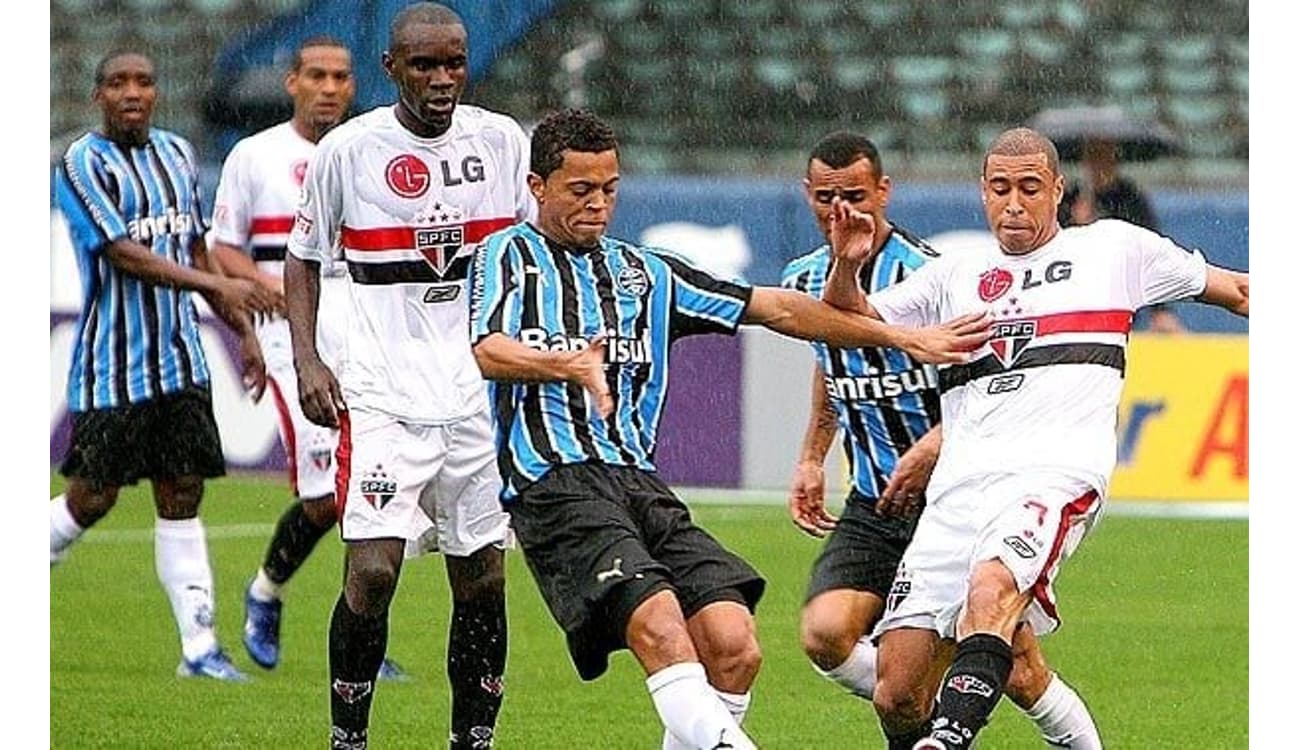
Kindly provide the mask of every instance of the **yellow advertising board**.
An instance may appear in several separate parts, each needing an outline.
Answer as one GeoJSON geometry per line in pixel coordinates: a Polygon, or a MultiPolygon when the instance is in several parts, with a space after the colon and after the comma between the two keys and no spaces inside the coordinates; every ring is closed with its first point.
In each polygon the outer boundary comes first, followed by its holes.
{"type": "Polygon", "coordinates": [[[1119,414],[1119,459],[1109,493],[1112,498],[1152,500],[1248,500],[1248,393],[1249,389],[1248,344],[1247,336],[1172,335],[1133,334],[1128,351],[1126,382],[1119,414]]]}

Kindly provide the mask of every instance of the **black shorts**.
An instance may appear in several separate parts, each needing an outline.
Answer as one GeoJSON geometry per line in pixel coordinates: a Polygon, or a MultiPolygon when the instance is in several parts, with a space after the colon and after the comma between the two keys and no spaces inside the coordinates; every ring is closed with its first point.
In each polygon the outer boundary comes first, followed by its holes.
{"type": "Polygon", "coordinates": [[[824,592],[837,589],[848,589],[873,593],[884,599],[888,594],[898,565],[916,527],[917,517],[910,518],[884,517],[876,513],[873,500],[853,490],[846,502],[837,525],[827,540],[814,564],[804,603],[824,592]]]}
{"type": "Polygon", "coordinates": [[[726,600],[741,603],[754,611],[766,584],[758,572],[693,523],[687,508],[656,475],[639,469],[591,463],[557,466],[505,505],[529,567],[552,614],[566,634],[571,658],[584,681],[594,679],[606,671],[609,653],[625,647],[625,625],[636,607],[653,593],[673,589],[687,618],[709,603],[726,600]]]}
{"type": "Polygon", "coordinates": [[[206,387],[190,386],[180,391],[136,404],[106,409],[92,410],[73,414],[71,446],[60,471],[65,476],[86,480],[100,487],[118,487],[132,485],[141,479],[168,479],[185,476],[216,477],[225,474],[225,461],[218,430],[213,414],[210,393],[206,387]]]}

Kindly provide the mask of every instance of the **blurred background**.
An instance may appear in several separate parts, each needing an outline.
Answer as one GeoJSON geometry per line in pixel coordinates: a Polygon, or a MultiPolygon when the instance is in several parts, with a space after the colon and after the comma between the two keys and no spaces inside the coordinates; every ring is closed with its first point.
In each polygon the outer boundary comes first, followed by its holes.
{"type": "MultiPolygon", "coordinates": [[[[1073,147],[1065,168],[1078,204],[1062,213],[1063,222],[1083,223],[1108,214],[1103,171],[1082,161],[1089,141],[1113,144],[1118,172],[1150,205],[1148,224],[1220,265],[1248,270],[1249,8],[1246,0],[1186,0],[1158,3],[1129,0],[869,0],[447,0],[464,17],[470,38],[472,82],[463,101],[510,113],[526,127],[559,106],[587,106],[609,120],[619,133],[626,182],[611,234],[673,248],[712,268],[763,284],[776,284],[783,264],[821,243],[799,187],[809,149],[826,131],[857,129],[875,141],[896,187],[890,217],[946,250],[989,241],[978,197],[979,162],[990,138],[1009,126],[1036,123],[1073,147]]],[[[379,65],[390,18],[407,3],[393,0],[53,0],[51,7],[51,159],[99,119],[89,99],[94,64],[110,49],[133,45],[151,52],[159,66],[160,99],[154,123],[190,138],[200,150],[208,201],[223,157],[238,137],[286,119],[291,111],[280,81],[296,43],[322,31],[340,37],[352,48],[358,89],[354,112],[392,101],[393,92],[379,65]]],[[[667,416],[666,436],[700,423],[742,425],[735,451],[664,441],[660,462],[675,482],[748,487],[783,486],[798,438],[771,440],[798,423],[811,359],[806,348],[771,336],[747,334],[734,340],[680,346],[675,387],[687,390],[667,416]],[[773,404],[770,394],[797,389],[798,397],[773,404]]],[[[1198,387],[1221,394],[1245,366],[1245,321],[1188,303],[1170,307],[1173,331],[1231,337],[1229,368],[1198,387]]],[[[52,376],[67,366],[58,341],[80,305],[77,276],[53,211],[52,376]]],[[[274,426],[268,413],[265,430],[243,447],[227,445],[236,464],[275,466],[274,426]]],[[[54,382],[51,459],[60,451],[61,385],[54,382]]],[[[1236,417],[1231,403],[1215,418],[1211,396],[1197,396],[1202,421],[1236,417]]],[[[1230,469],[1238,484],[1212,493],[1244,496],[1245,464],[1230,469]]],[[[222,409],[256,422],[236,390],[222,409]]],[[[1199,422],[1186,430],[1210,431],[1212,449],[1232,442],[1199,422]]],[[[1192,370],[1208,355],[1182,347],[1192,370]]],[[[1140,422],[1128,458],[1142,459],[1140,422]]]]}

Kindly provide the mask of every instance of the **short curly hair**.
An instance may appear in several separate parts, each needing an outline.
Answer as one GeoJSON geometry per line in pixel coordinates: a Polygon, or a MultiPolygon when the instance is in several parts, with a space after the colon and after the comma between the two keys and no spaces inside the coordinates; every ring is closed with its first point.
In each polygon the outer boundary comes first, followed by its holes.
{"type": "Polygon", "coordinates": [[[548,115],[535,127],[531,139],[530,170],[544,179],[563,164],[563,151],[570,150],[588,153],[597,153],[613,149],[617,153],[618,145],[613,129],[596,115],[588,110],[568,108],[548,115]]]}

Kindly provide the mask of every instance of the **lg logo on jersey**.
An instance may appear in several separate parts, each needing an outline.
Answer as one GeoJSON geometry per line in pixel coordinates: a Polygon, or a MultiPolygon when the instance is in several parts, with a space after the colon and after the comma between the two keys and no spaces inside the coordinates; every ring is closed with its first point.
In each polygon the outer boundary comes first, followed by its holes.
{"type": "MultiPolygon", "coordinates": [[[[978,293],[983,302],[992,302],[1003,296],[1013,286],[1013,275],[1003,268],[993,268],[983,273],[979,278],[978,293]]],[[[1020,289],[1027,290],[1041,286],[1045,283],[1053,283],[1068,280],[1072,273],[1072,265],[1070,261],[1052,261],[1045,269],[1041,278],[1035,276],[1034,268],[1025,268],[1020,289]]]]}
{"type": "MultiPolygon", "coordinates": [[[[390,161],[385,170],[386,181],[391,190],[399,196],[410,199],[422,197],[427,191],[432,181],[432,175],[427,165],[418,157],[412,154],[403,154],[390,161]]],[[[451,164],[446,160],[439,161],[442,184],[448,188],[468,183],[485,181],[485,169],[482,161],[477,155],[467,155],[459,162],[459,175],[453,175],[451,164]]]]}

